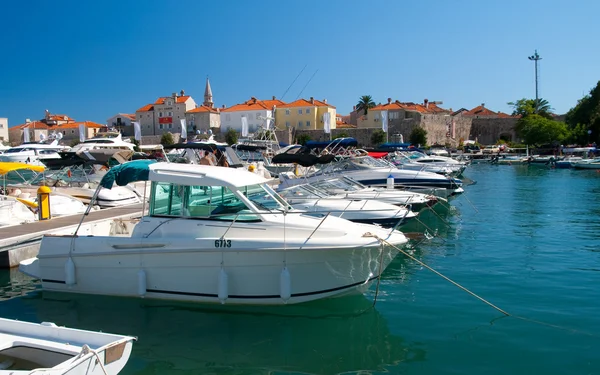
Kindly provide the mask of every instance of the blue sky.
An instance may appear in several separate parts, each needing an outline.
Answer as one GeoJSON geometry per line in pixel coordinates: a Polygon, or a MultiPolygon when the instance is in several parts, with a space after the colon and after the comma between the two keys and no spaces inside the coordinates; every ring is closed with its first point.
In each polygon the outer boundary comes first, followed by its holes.
{"type": "Polygon", "coordinates": [[[425,99],[443,101],[444,108],[471,108],[483,103],[492,110],[510,112],[507,102],[535,95],[534,64],[526,58],[537,49],[542,58],[539,66],[540,96],[548,100],[558,113],[565,113],[600,80],[600,54],[597,24],[600,1],[512,1],[354,1],[350,0],[292,1],[112,1],[23,1],[4,2],[0,45],[2,49],[0,64],[0,117],[8,117],[10,126],[23,123],[26,118],[41,119],[46,108],[52,113],[67,114],[79,121],[87,120],[103,123],[115,113],[130,113],[161,96],[166,96],[183,89],[201,104],[206,76],[210,77],[215,104],[230,106],[244,101],[253,96],[260,98],[281,97],[301,70],[306,68],[285,96],[284,101],[295,100],[305,85],[302,97],[326,98],[341,114],[348,114],[361,95],[372,95],[376,102],[385,102],[389,96],[395,100],[421,102],[425,99]]]}

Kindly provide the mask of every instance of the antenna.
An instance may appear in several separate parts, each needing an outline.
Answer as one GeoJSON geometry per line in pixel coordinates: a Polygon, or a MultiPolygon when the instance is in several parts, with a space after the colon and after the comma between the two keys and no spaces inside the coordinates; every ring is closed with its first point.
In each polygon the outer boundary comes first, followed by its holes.
{"type": "Polygon", "coordinates": [[[535,109],[537,114],[537,109],[539,100],[538,91],[538,61],[542,59],[537,52],[537,50],[536,49],[534,55],[528,57],[529,61],[534,61],[535,65],[535,91],[536,107],[535,109]]]}
{"type": "Polygon", "coordinates": [[[307,64],[306,64],[299,73],[289,86],[285,91],[283,95],[282,95],[280,100],[283,100],[284,97],[292,86],[295,83],[299,76],[300,76],[307,66],[307,64]]]}
{"type": "Polygon", "coordinates": [[[304,90],[308,85],[311,81],[318,71],[318,68],[313,74],[305,85],[299,93],[296,99],[298,99],[301,95],[304,90]]]}

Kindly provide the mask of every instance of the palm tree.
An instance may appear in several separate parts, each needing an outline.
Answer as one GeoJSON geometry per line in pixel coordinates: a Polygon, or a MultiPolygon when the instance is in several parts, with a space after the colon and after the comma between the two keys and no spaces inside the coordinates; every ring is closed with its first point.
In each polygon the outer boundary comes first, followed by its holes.
{"type": "Polygon", "coordinates": [[[356,106],[356,111],[358,112],[362,110],[363,112],[364,110],[364,115],[366,115],[368,111],[368,109],[375,107],[376,105],[371,96],[369,95],[365,95],[360,97],[359,101],[356,106]]]}
{"type": "Polygon", "coordinates": [[[514,102],[510,102],[507,104],[513,107],[513,115],[520,115],[521,117],[525,117],[533,114],[537,114],[541,116],[546,118],[551,119],[553,110],[547,100],[541,98],[535,99],[528,99],[524,98],[514,102]]]}

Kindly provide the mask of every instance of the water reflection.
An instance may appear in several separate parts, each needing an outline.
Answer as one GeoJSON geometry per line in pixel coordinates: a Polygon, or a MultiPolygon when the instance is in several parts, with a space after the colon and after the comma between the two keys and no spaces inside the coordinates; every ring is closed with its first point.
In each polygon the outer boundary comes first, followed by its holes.
{"type": "Polygon", "coordinates": [[[412,347],[401,338],[390,333],[387,322],[376,309],[371,309],[371,301],[362,295],[356,295],[292,306],[241,308],[232,306],[206,305],[149,300],[43,292],[38,290],[22,297],[9,299],[0,303],[1,316],[31,321],[51,321],[64,326],[134,335],[139,338],[130,361],[122,374],[229,373],[260,373],[287,372],[317,374],[331,374],[367,371],[384,371],[385,367],[403,362],[425,360],[425,350],[412,347]]]}

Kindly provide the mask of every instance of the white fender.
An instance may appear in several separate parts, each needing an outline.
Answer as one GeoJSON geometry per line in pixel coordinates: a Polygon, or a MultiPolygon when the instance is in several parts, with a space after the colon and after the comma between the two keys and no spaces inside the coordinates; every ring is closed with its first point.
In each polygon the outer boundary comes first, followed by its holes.
{"type": "Polygon", "coordinates": [[[395,183],[394,176],[390,174],[387,178],[386,184],[388,189],[394,189],[395,183]]]}
{"type": "Polygon", "coordinates": [[[75,269],[75,265],[71,257],[69,257],[66,262],[64,267],[65,271],[65,281],[66,285],[74,285],[76,282],[75,269]]]}
{"type": "Polygon", "coordinates": [[[224,269],[225,268],[221,268],[218,278],[218,297],[222,305],[223,304],[224,304],[228,297],[228,276],[224,269]]]}
{"type": "Polygon", "coordinates": [[[286,303],[291,297],[291,276],[289,271],[287,267],[284,267],[280,275],[280,296],[286,303]]]}
{"type": "Polygon", "coordinates": [[[147,281],[146,272],[142,269],[141,268],[138,272],[138,295],[142,297],[146,295],[147,289],[147,281]]]}

